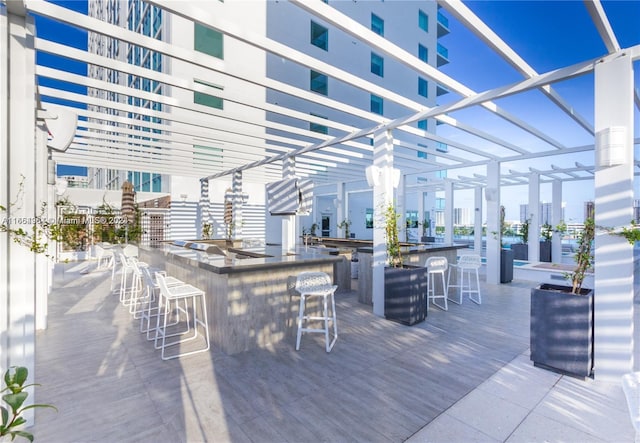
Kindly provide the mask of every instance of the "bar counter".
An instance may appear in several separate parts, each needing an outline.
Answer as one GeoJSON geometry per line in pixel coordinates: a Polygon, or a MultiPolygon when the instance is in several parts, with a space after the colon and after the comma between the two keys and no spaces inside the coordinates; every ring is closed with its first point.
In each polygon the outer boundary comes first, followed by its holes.
{"type": "Polygon", "coordinates": [[[267,347],[271,344],[287,339],[295,347],[296,318],[298,310],[299,298],[291,296],[296,274],[305,271],[322,271],[332,276],[339,289],[350,289],[350,264],[345,256],[330,248],[300,248],[292,254],[283,254],[280,246],[254,247],[245,249],[229,247],[221,253],[210,253],[167,244],[156,247],[139,247],[139,259],[151,266],[166,270],[167,274],[198,287],[206,292],[209,329],[212,350],[220,350],[230,355],[252,349],[267,347]]]}

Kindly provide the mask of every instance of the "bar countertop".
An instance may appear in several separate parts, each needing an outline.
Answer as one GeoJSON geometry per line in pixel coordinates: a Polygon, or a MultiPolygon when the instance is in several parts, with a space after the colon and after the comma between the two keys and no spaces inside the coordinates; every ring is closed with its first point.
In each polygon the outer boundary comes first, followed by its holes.
{"type": "Polygon", "coordinates": [[[143,246],[139,247],[147,251],[161,254],[200,268],[206,269],[217,274],[229,274],[255,271],[294,266],[303,264],[324,263],[334,263],[344,259],[338,255],[338,249],[332,248],[308,246],[297,247],[294,253],[283,253],[281,246],[277,245],[269,245],[256,247],[238,248],[230,247],[225,250],[217,248],[215,253],[202,251],[169,244],[163,244],[155,247],[143,246]]]}

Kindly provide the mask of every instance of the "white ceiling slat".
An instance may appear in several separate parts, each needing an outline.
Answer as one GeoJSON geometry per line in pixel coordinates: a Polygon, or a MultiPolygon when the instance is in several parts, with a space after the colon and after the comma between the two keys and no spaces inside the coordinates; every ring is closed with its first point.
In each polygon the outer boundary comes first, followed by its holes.
{"type": "MultiPolygon", "coordinates": [[[[68,164],[103,166],[107,162],[126,170],[153,167],[155,172],[214,178],[223,177],[234,171],[258,168],[266,181],[281,178],[278,169],[283,159],[295,156],[301,174],[317,180],[362,180],[364,167],[371,163],[372,146],[356,141],[382,129],[396,130],[449,145],[452,152],[438,152],[430,142],[427,148],[403,141],[400,135],[393,141],[396,145],[395,163],[410,175],[482,165],[492,161],[509,162],[589,151],[593,146],[565,147],[526,123],[498,108],[492,101],[536,88],[543,90],[552,101],[588,131],[590,126],[550,87],[552,83],[590,72],[593,60],[539,75],[458,0],[443,0],[444,5],[458,11],[454,15],[529,79],[478,94],[407,53],[349,18],[345,22],[349,33],[404,64],[463,96],[461,100],[431,109],[265,37],[258,36],[192,5],[180,4],[181,15],[220,29],[223,33],[272,54],[276,54],[345,82],[354,87],[374,93],[408,108],[413,114],[392,120],[271,79],[242,77],[223,61],[185,48],[179,48],[43,1],[26,0],[28,9],[40,15],[128,42],[217,73],[322,105],[372,122],[368,128],[358,128],[336,121],[326,120],[275,104],[261,102],[242,91],[215,91],[190,79],[178,78],[37,38],[36,45],[38,50],[146,78],[188,91],[198,91],[217,95],[227,101],[298,120],[300,126],[270,121],[250,121],[243,115],[214,110],[160,95],[109,83],[43,66],[37,66],[37,75],[92,88],[96,88],[184,109],[185,118],[176,118],[173,114],[145,109],[49,87],[40,87],[43,94],[96,109],[76,109],[79,114],[95,121],[80,121],[76,140],[67,153],[54,155],[68,164]],[[532,152],[445,114],[472,106],[482,106],[548,143],[554,149],[532,152]],[[489,152],[420,130],[411,124],[426,118],[434,118],[512,152],[506,155],[489,152]],[[304,129],[308,122],[323,124],[344,134],[328,136],[304,129]],[[197,137],[200,145],[223,149],[222,160],[216,154],[208,155],[192,150],[197,137]],[[162,123],[151,123],[125,117],[117,113],[143,115],[159,118],[162,123]],[[255,128],[244,132],[231,126],[233,122],[255,128]],[[417,158],[414,151],[427,151],[429,159],[417,158]],[[97,108],[113,109],[114,115],[102,115],[97,108]],[[163,131],[152,135],[140,128],[163,131]],[[221,124],[211,125],[211,119],[221,124]]],[[[540,169],[541,181],[561,180],[584,180],[593,176],[594,167],[577,164],[573,169],[553,165],[548,169],[540,169]]],[[[620,49],[600,3],[585,1],[610,53],[617,53],[620,49]]],[[[332,20],[342,20],[341,14],[321,2],[309,3],[293,0],[297,5],[322,18],[325,14],[332,20]]],[[[454,181],[457,188],[481,185],[482,179],[462,176],[454,181]]],[[[163,0],[151,0],[164,9],[174,13],[177,4],[163,0]]],[[[516,184],[527,181],[518,175],[501,177],[503,183],[516,184]]],[[[639,45],[625,50],[636,60],[640,55],[639,45]]],[[[640,108],[640,94],[635,90],[635,103],[640,108]]]]}

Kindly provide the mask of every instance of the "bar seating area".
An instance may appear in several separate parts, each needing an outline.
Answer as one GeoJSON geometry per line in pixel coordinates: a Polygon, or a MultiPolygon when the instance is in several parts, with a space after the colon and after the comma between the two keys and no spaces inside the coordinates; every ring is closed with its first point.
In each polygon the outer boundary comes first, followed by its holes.
{"type": "MultiPolygon", "coordinates": [[[[209,329],[205,292],[192,285],[166,274],[164,270],[150,267],[147,263],[138,261],[136,248],[123,248],[123,252],[115,254],[121,267],[117,271],[114,263],[111,275],[111,286],[120,272],[120,285],[118,289],[111,292],[128,312],[133,320],[139,320],[139,332],[145,335],[147,341],[153,341],[153,348],[160,351],[161,360],[168,360],[210,350],[209,329]],[[195,346],[185,346],[186,342],[199,341],[195,346]],[[173,352],[167,352],[167,349],[179,349],[173,352]]],[[[98,260],[96,271],[105,269],[98,260]]]]}

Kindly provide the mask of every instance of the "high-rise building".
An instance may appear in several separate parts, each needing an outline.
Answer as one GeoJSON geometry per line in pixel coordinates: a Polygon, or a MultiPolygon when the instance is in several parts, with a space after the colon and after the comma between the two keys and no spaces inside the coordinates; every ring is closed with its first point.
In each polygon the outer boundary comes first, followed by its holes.
{"type": "MultiPolygon", "coordinates": [[[[166,40],[166,21],[168,17],[161,9],[142,0],[91,0],[89,4],[89,15],[96,18],[158,40],[166,40]]],[[[121,42],[116,38],[89,31],[87,51],[134,65],[160,72],[164,70],[162,54],[136,45],[121,42]]],[[[152,171],[128,171],[105,167],[90,167],[87,172],[90,187],[102,189],[120,189],[123,183],[127,180],[133,184],[136,191],[157,192],[167,191],[169,177],[152,171]]],[[[129,134],[126,140],[116,140],[130,145],[133,153],[156,133],[160,133],[160,128],[153,125],[161,123],[156,117],[114,109],[107,106],[94,105],[89,110],[115,114],[130,120],[130,123],[121,123],[120,126],[128,129],[129,134]]],[[[89,77],[143,91],[161,94],[164,86],[156,81],[130,74],[124,74],[117,70],[90,64],[88,70],[89,77]]],[[[101,99],[158,111],[162,110],[162,104],[144,98],[125,96],[109,90],[89,88],[89,95],[101,99]]],[[[97,124],[102,123],[90,116],[88,121],[97,124]]],[[[106,138],[104,146],[109,146],[106,138]]],[[[107,136],[110,132],[102,130],[107,136]]]]}

